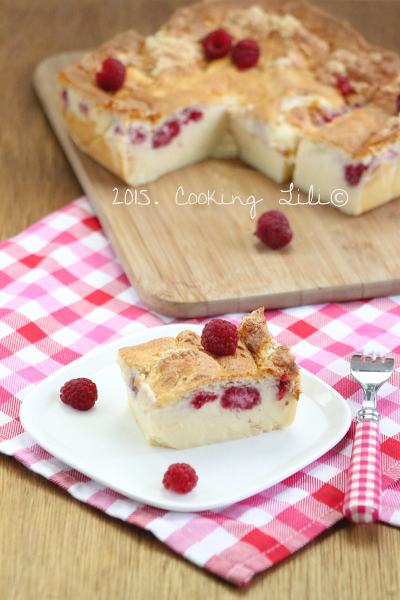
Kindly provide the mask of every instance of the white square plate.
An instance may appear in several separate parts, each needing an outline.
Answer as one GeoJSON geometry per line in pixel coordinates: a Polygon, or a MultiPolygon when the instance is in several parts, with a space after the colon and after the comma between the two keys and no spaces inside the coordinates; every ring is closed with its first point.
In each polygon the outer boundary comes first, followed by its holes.
{"type": "MultiPolygon", "coordinates": [[[[128,336],[92,352],[68,365],[39,384],[23,402],[20,416],[23,426],[40,445],[53,455],[85,475],[126,496],[146,504],[169,510],[183,512],[202,511],[228,505],[251,496],[285,479],[321,456],[339,442],[350,426],[351,416],[347,403],[336,391],[313,375],[302,369],[302,391],[294,423],[289,427],[245,439],[183,450],[178,450],[148,445],[127,405],[126,390],[118,367],[115,363],[118,348],[141,343],[160,337],[177,335],[181,330],[188,329],[188,325],[166,325],[128,336]],[[58,392],[65,382],[76,377],[88,377],[97,384],[99,397],[94,408],[86,412],[77,411],[62,403],[58,392]],[[169,465],[177,462],[187,462],[196,470],[199,480],[195,489],[185,496],[164,490],[162,478],[169,465]]],[[[190,325],[191,329],[200,333],[203,327],[190,325]]]]}

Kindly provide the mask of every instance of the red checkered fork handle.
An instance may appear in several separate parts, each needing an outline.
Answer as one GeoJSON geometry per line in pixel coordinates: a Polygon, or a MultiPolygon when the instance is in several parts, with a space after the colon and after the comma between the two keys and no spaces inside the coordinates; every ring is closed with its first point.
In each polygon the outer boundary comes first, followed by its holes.
{"type": "Polygon", "coordinates": [[[361,351],[353,354],[350,364],[350,369],[353,376],[363,389],[364,397],[362,408],[357,414],[357,424],[349,473],[343,508],[343,512],[347,518],[356,523],[369,523],[379,519],[381,508],[381,473],[379,427],[380,414],[376,406],[376,394],[378,390],[390,377],[394,370],[394,358],[391,354],[383,358],[374,352],[366,355],[361,351]]]}
{"type": "Polygon", "coordinates": [[[350,520],[356,523],[369,523],[378,519],[381,511],[381,476],[380,443],[379,424],[371,420],[363,420],[357,424],[350,467],[349,472],[343,508],[344,515],[350,520]]]}

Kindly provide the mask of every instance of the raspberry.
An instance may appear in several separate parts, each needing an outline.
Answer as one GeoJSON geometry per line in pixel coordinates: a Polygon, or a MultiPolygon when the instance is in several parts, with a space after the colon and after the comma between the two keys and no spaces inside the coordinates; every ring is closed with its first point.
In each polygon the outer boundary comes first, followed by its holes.
{"type": "Polygon", "coordinates": [[[104,90],[114,92],[120,89],[124,83],[126,72],[126,68],[118,59],[112,58],[108,58],[103,63],[102,70],[96,73],[96,77],[97,85],[104,90]]]}
{"type": "Polygon", "coordinates": [[[334,116],[334,114],[332,113],[325,113],[321,115],[324,122],[331,122],[333,120],[334,116]]]}
{"type": "Polygon", "coordinates": [[[212,32],[206,36],[203,40],[203,47],[207,58],[211,60],[214,59],[221,58],[227,55],[230,50],[232,42],[232,36],[224,30],[220,29],[212,32]]]}
{"type": "Polygon", "coordinates": [[[206,324],[203,330],[201,338],[201,343],[204,349],[209,352],[221,355],[231,355],[235,353],[239,338],[237,327],[228,321],[218,318],[212,320],[206,324]]]}
{"type": "Polygon", "coordinates": [[[202,111],[196,108],[187,108],[182,111],[181,116],[181,122],[185,125],[192,121],[196,122],[202,119],[203,115],[202,111]]]}
{"type": "Polygon", "coordinates": [[[97,387],[94,382],[87,378],[76,378],[65,383],[60,390],[60,397],[62,402],[77,410],[84,411],[91,409],[94,405],[98,397],[97,387]]]}
{"type": "Polygon", "coordinates": [[[260,393],[255,387],[241,386],[233,386],[225,389],[221,398],[221,407],[227,409],[232,409],[249,410],[261,403],[261,398],[260,393]]]}
{"type": "Polygon", "coordinates": [[[215,394],[199,391],[191,401],[191,405],[196,409],[200,409],[205,403],[214,401],[217,399],[217,395],[215,394]]]}
{"type": "Polygon", "coordinates": [[[153,136],[152,143],[153,148],[157,148],[165,146],[171,143],[172,139],[178,135],[180,131],[180,125],[178,120],[173,119],[168,121],[167,121],[157,130],[155,132],[153,136]]]}
{"type": "Polygon", "coordinates": [[[61,93],[61,94],[62,101],[64,108],[68,108],[69,104],[69,95],[67,90],[65,89],[63,89],[61,93]]]}
{"type": "Polygon", "coordinates": [[[232,52],[232,60],[239,70],[244,70],[249,68],[255,66],[258,61],[260,52],[258,44],[254,40],[248,39],[244,39],[239,42],[234,48],[232,52]]]}
{"type": "Polygon", "coordinates": [[[257,224],[256,235],[263,243],[272,248],[275,249],[285,246],[291,241],[293,234],[291,230],[289,222],[286,216],[281,212],[277,210],[271,210],[262,214],[258,220],[257,224]]]}
{"type": "Polygon", "coordinates": [[[354,164],[345,165],[344,170],[344,176],[347,183],[352,186],[355,186],[359,183],[363,173],[367,168],[364,164],[360,163],[354,164]]]}
{"type": "Polygon", "coordinates": [[[354,88],[351,85],[348,77],[340,75],[338,75],[337,78],[337,86],[344,97],[351,94],[355,92],[354,88]]]}
{"type": "Polygon", "coordinates": [[[136,394],[137,394],[139,390],[135,383],[136,378],[134,377],[132,377],[130,381],[130,387],[133,393],[136,394]]]}
{"type": "Polygon", "coordinates": [[[132,126],[129,131],[129,136],[130,142],[134,145],[139,145],[145,141],[146,139],[146,131],[141,127],[133,128],[132,126]]]}
{"type": "Polygon", "coordinates": [[[278,382],[278,386],[277,399],[281,400],[287,392],[290,386],[290,380],[288,379],[287,378],[285,374],[283,374],[278,382]]]}
{"type": "Polygon", "coordinates": [[[197,483],[198,477],[194,469],[189,464],[183,463],[176,463],[169,466],[163,478],[163,484],[166,489],[173,491],[177,493],[185,494],[193,490],[197,483]]]}
{"type": "Polygon", "coordinates": [[[89,111],[89,107],[86,103],[80,102],[78,105],[78,107],[82,114],[87,115],[88,115],[89,111]]]}
{"type": "Polygon", "coordinates": [[[320,126],[326,123],[331,121],[334,117],[332,112],[326,112],[321,109],[315,108],[311,108],[310,111],[310,116],[312,120],[312,121],[315,125],[320,126]]]}

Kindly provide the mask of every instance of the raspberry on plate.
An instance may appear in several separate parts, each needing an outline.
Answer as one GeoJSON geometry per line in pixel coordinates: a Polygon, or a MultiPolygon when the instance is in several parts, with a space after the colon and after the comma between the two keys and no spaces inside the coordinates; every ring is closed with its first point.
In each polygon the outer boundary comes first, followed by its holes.
{"type": "Polygon", "coordinates": [[[285,246],[291,241],[293,234],[287,217],[281,212],[277,210],[271,210],[262,214],[258,220],[257,224],[256,235],[263,243],[272,248],[275,249],[285,246]]]}
{"type": "Polygon", "coordinates": [[[207,58],[212,60],[213,59],[221,58],[227,55],[231,48],[232,40],[231,35],[224,30],[220,29],[212,32],[206,36],[203,40],[203,47],[207,58]]]}
{"type": "Polygon", "coordinates": [[[60,390],[60,397],[62,402],[70,406],[75,409],[82,411],[87,411],[93,407],[98,397],[98,393],[96,384],[88,378],[76,378],[65,383],[60,390]]]}
{"type": "Polygon", "coordinates": [[[204,327],[201,338],[201,344],[206,351],[216,354],[223,355],[231,355],[235,353],[239,338],[237,327],[230,322],[222,319],[216,318],[208,322],[204,327]]]}
{"type": "Polygon", "coordinates": [[[247,69],[256,65],[258,61],[260,52],[258,44],[254,40],[250,39],[245,39],[238,42],[238,43],[234,48],[232,52],[232,60],[239,70],[243,70],[247,69]]]}
{"type": "Polygon", "coordinates": [[[188,463],[176,463],[169,466],[163,478],[163,484],[166,489],[182,494],[185,494],[193,490],[196,485],[197,485],[198,477],[194,469],[188,463]]]}
{"type": "Polygon", "coordinates": [[[110,91],[114,92],[120,89],[124,84],[126,72],[126,67],[118,59],[112,58],[108,58],[103,63],[102,70],[96,73],[96,81],[99,87],[106,91],[110,91]]]}

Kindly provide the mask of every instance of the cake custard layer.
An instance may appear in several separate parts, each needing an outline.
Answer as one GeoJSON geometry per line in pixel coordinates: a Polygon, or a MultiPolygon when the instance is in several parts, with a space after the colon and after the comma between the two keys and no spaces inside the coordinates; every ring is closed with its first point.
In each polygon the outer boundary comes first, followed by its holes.
{"type": "Polygon", "coordinates": [[[209,157],[239,158],[280,183],[294,175],[294,184],[307,192],[311,185],[328,201],[334,189],[343,188],[349,192],[349,201],[343,209],[352,214],[359,214],[398,195],[400,134],[393,122],[399,112],[400,78],[400,57],[393,52],[370,45],[351,27],[300,0],[206,0],[177,10],[166,24],[153,36],[143,37],[133,30],[121,34],[86,56],[77,64],[58,74],[60,105],[69,129],[78,146],[130,185],[139,186],[175,169],[209,157]],[[231,36],[233,46],[243,39],[255,40],[260,50],[258,62],[250,68],[240,70],[229,55],[211,60],[207,58],[203,45],[205,37],[220,28],[231,36]],[[116,92],[106,92],[96,84],[96,76],[107,58],[117,59],[127,68],[123,86],[116,92]],[[388,172],[392,181],[379,191],[380,181],[386,181],[388,172]],[[391,135],[383,135],[390,128],[391,135]]]}
{"type": "Polygon", "coordinates": [[[294,419],[300,392],[300,377],[297,365],[287,346],[278,344],[269,333],[262,308],[245,316],[238,328],[239,336],[238,347],[233,355],[221,356],[205,351],[201,344],[201,336],[189,330],[182,331],[176,338],[168,337],[156,339],[141,345],[119,349],[118,360],[127,391],[129,405],[148,443],[181,449],[244,438],[290,425],[294,419]]]}

